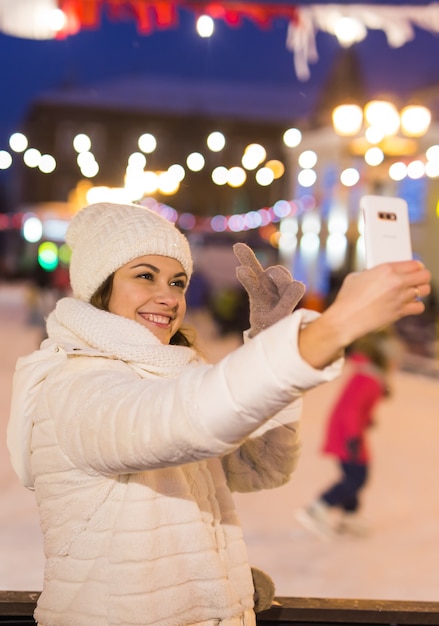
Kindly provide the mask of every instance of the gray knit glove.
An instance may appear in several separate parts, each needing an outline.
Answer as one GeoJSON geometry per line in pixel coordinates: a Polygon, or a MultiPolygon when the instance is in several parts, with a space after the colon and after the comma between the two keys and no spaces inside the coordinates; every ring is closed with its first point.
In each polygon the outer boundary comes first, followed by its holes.
{"type": "Polygon", "coordinates": [[[250,247],[243,243],[238,243],[233,246],[233,250],[241,265],[236,268],[236,276],[247,292],[249,297],[250,319],[250,328],[249,337],[253,337],[262,331],[292,312],[304,295],[306,288],[302,282],[294,280],[290,272],[284,267],[279,265],[271,266],[264,270],[257,259],[250,247]]]}
{"type": "Polygon", "coordinates": [[[272,605],[275,594],[275,586],[273,581],[270,576],[258,568],[252,567],[251,570],[254,588],[254,611],[257,613],[269,609],[272,605]]]}

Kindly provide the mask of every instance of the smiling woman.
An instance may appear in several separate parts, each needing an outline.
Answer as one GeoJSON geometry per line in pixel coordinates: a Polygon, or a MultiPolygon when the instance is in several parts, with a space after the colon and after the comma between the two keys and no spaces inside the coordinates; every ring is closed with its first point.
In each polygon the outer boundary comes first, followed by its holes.
{"type": "Polygon", "coordinates": [[[287,484],[297,462],[300,449],[299,428],[303,392],[340,374],[343,348],[370,330],[425,310],[422,301],[412,298],[415,286],[422,297],[429,293],[430,273],[417,261],[389,264],[348,276],[333,304],[322,314],[304,309],[293,311],[304,292],[304,285],[294,280],[286,268],[278,265],[264,270],[249,247],[241,243],[233,247],[239,262],[237,277],[249,295],[250,313],[248,341],[214,365],[207,364],[182,333],[186,291],[194,267],[188,241],[173,223],[140,205],[95,204],[78,211],[68,227],[66,239],[72,250],[70,273],[72,296],[59,300],[47,321],[47,336],[40,349],[17,362],[7,436],[12,463],[24,486],[34,489],[45,543],[45,578],[35,613],[39,626],[109,626],[123,623],[135,626],[256,626],[256,612],[269,607],[275,590],[268,576],[251,568],[231,492],[252,492],[287,484]]]}

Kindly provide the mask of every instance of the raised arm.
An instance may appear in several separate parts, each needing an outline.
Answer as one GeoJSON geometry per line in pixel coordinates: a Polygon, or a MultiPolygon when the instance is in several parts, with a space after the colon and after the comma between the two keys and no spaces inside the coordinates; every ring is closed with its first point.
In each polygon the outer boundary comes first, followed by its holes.
{"type": "Polygon", "coordinates": [[[342,350],[356,339],[372,331],[386,326],[405,316],[423,313],[425,307],[421,299],[430,293],[431,273],[417,260],[382,264],[364,272],[350,274],[346,277],[336,298],[330,307],[317,319],[301,330],[299,337],[299,349],[302,356],[312,367],[320,368],[325,366],[336,358],[342,350]]]}

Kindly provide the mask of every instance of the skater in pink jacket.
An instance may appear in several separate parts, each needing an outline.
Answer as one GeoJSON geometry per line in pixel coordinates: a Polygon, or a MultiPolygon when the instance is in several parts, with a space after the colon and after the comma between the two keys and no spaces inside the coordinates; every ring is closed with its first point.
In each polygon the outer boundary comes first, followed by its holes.
{"type": "Polygon", "coordinates": [[[348,372],[346,381],[330,413],[326,427],[322,449],[324,453],[336,458],[339,468],[339,478],[305,509],[297,512],[297,518],[303,525],[320,534],[329,536],[334,532],[352,532],[356,534],[364,534],[368,531],[365,522],[360,520],[357,514],[360,508],[360,493],[367,483],[371,456],[368,441],[368,431],[374,424],[374,413],[379,402],[390,394],[389,374],[396,365],[400,351],[399,344],[390,332],[380,331],[366,335],[350,346],[347,366],[348,372]],[[330,515],[335,509],[340,515],[330,515]]]}

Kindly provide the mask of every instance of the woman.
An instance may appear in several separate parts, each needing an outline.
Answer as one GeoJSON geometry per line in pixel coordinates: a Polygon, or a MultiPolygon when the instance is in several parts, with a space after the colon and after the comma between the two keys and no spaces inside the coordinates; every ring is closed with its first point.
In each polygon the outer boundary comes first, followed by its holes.
{"type": "Polygon", "coordinates": [[[47,321],[48,338],[39,351],[19,361],[15,375],[8,443],[14,467],[25,485],[35,490],[44,538],[46,561],[43,590],[34,616],[41,626],[103,626],[108,624],[170,626],[255,625],[254,588],[242,535],[230,491],[249,491],[280,486],[288,480],[298,459],[298,425],[302,392],[339,374],[342,364],[342,349],[356,337],[407,314],[421,313],[423,306],[414,296],[428,294],[430,274],[417,262],[395,264],[348,277],[333,305],[321,315],[303,309],[289,314],[304,291],[284,268],[261,269],[249,248],[239,244],[236,251],[242,264],[236,272],[250,295],[250,340],[212,367],[202,361],[182,330],[186,291],[193,269],[188,241],[173,225],[144,207],[96,203],[82,210],[71,220],[66,239],[72,250],[70,275],[73,297],[61,299],[47,321]]]}

